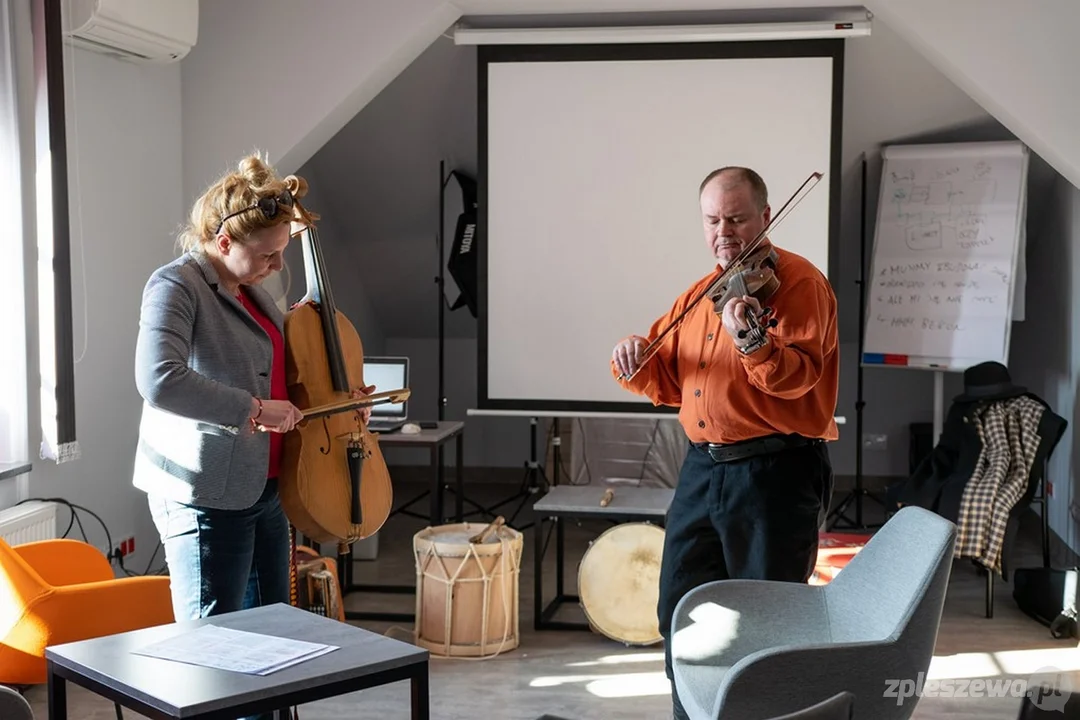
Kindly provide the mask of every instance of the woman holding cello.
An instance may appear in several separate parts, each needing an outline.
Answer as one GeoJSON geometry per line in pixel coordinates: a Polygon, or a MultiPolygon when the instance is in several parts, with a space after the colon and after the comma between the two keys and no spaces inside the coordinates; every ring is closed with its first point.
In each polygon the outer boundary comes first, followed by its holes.
{"type": "MultiPolygon", "coordinates": [[[[285,436],[304,416],[290,400],[286,383],[285,317],[261,283],[273,272],[281,269],[293,222],[309,226],[317,218],[300,207],[292,189],[304,184],[296,178],[281,179],[259,155],[250,155],[208,187],[192,208],[189,223],[178,239],[184,254],[153,272],[144,289],[136,351],[135,382],[144,401],[132,483],[147,493],[150,510],[163,544],[170,573],[175,619],[199,618],[261,605],[290,601],[290,531],[278,490],[285,436]]],[[[353,398],[372,392],[372,387],[352,390],[353,398]]],[[[370,407],[359,411],[366,422],[370,407]]]]}

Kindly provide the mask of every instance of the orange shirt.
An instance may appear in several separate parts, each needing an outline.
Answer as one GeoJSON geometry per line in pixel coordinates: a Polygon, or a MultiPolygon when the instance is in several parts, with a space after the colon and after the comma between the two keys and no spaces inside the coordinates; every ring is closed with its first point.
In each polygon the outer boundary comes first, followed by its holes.
{"type": "MultiPolygon", "coordinates": [[[[630,383],[620,379],[620,385],[651,400],[654,405],[680,407],[679,419],[692,442],[730,443],[771,434],[794,434],[834,441],[838,436],[834,416],[837,400],[839,375],[837,301],[828,280],[805,257],[774,247],[779,257],[776,267],[781,286],[767,304],[774,309],[777,326],[767,331],[772,342],[747,356],[739,352],[707,297],[692,309],[630,383]]],[[[646,337],[650,342],[718,276],[716,269],[680,295],[669,312],[655,321],[646,337]]],[[[613,376],[620,374],[611,362],[613,376]]]]}

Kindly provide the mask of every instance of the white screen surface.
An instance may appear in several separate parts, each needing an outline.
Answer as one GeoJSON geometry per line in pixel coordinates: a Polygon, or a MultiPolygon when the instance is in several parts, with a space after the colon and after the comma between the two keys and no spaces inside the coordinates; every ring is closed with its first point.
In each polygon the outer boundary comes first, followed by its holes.
{"type": "Polygon", "coordinates": [[[487,196],[480,213],[486,270],[482,277],[481,406],[585,410],[592,408],[652,409],[648,402],[623,390],[612,378],[609,365],[613,345],[628,334],[644,334],[684,290],[715,267],[704,240],[697,196],[699,183],[709,171],[724,165],[746,165],[760,172],[768,185],[774,214],[813,171],[826,177],[770,235],[775,244],[806,256],[827,274],[830,231],[830,174],[833,168],[834,61],[832,57],[731,58],[492,62],[487,65],[485,158],[481,173],[487,196]]]}

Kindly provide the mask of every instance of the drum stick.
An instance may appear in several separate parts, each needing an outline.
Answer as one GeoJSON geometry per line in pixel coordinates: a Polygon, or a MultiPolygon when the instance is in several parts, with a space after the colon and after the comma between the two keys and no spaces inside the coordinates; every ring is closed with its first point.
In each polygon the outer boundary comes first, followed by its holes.
{"type": "Polygon", "coordinates": [[[470,538],[468,542],[475,544],[479,544],[483,543],[505,523],[505,519],[501,516],[499,516],[489,524],[484,530],[470,538]]]}
{"type": "Polygon", "coordinates": [[[606,507],[610,503],[613,498],[614,494],[614,490],[610,488],[604,491],[604,493],[600,501],[600,507],[606,507]]]}

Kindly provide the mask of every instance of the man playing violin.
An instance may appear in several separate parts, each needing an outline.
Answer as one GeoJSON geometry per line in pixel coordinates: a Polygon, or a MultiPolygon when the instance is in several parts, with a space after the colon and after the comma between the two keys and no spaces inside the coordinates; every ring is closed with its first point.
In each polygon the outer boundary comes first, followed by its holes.
{"type": "MultiPolygon", "coordinates": [[[[777,324],[758,337],[747,332],[764,308],[753,295],[733,297],[720,308],[707,298],[693,307],[646,361],[642,353],[767,227],[771,214],[765,182],[751,168],[729,167],[708,174],[699,191],[705,241],[718,266],[677,298],[670,311],[655,321],[646,337],[633,335],[616,344],[610,365],[621,386],[660,405],[680,407],[679,420],[690,441],[666,522],[657,618],[665,641],[665,671],[672,678],[671,624],[675,606],[686,592],[709,581],[731,578],[808,582],[816,562],[818,533],[826,515],[834,481],[825,442],[838,438],[834,417],[838,389],[837,301],[829,282],[811,262],[793,252],[772,246],[766,235],[760,244],[775,251],[779,287],[767,301],[777,324]]],[[[687,717],[673,684],[674,717],[687,717]]]]}

